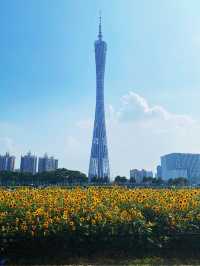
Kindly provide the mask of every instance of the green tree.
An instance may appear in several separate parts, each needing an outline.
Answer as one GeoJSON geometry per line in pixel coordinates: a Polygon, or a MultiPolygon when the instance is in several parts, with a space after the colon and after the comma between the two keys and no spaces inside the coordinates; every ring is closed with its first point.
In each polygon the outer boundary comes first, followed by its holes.
{"type": "Polygon", "coordinates": [[[126,184],[128,180],[127,179],[125,176],[116,176],[114,181],[115,183],[120,185],[125,184],[126,184]]]}
{"type": "Polygon", "coordinates": [[[183,177],[180,177],[176,178],[172,179],[172,178],[168,180],[168,184],[170,185],[177,186],[185,186],[189,184],[188,179],[183,177]]]}
{"type": "Polygon", "coordinates": [[[153,184],[157,185],[161,185],[164,184],[164,180],[163,182],[162,178],[158,177],[159,178],[153,178],[152,183],[153,184]]]}
{"type": "Polygon", "coordinates": [[[154,179],[153,177],[143,177],[143,183],[153,183],[154,179]]]}
{"type": "Polygon", "coordinates": [[[0,172],[0,184],[5,186],[22,185],[32,185],[32,184],[36,186],[41,185],[68,185],[72,184],[76,185],[80,185],[84,184],[88,182],[88,180],[87,176],[79,171],[70,170],[66,169],[62,168],[64,169],[58,169],[54,171],[45,172],[41,173],[37,173],[36,175],[33,175],[29,173],[11,172],[6,171],[2,172],[0,172]]]}

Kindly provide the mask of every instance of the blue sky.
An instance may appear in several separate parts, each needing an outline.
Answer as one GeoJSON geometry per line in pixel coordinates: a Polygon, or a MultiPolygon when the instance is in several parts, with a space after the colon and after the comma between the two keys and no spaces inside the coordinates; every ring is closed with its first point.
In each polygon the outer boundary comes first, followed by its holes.
{"type": "Polygon", "coordinates": [[[47,151],[50,155],[54,155],[60,159],[60,166],[81,170],[87,172],[88,168],[95,103],[95,83],[94,42],[97,36],[98,24],[98,13],[101,8],[103,16],[103,34],[108,46],[105,87],[108,133],[112,174],[128,174],[130,168],[144,168],[154,169],[159,162],[159,156],[165,153],[177,151],[200,152],[199,128],[200,72],[200,0],[108,0],[95,1],[91,0],[0,0],[0,30],[1,34],[0,49],[0,154],[8,150],[17,156],[29,150],[39,155],[47,151]]]}

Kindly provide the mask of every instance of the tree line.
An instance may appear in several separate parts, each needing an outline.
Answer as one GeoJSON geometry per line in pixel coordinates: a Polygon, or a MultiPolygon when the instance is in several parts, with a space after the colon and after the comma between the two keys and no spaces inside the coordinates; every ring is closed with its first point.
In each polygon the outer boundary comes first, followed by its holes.
{"type": "MultiPolygon", "coordinates": [[[[176,186],[185,186],[189,185],[189,182],[187,178],[181,177],[176,178],[172,179],[172,178],[167,180],[163,180],[162,178],[144,177],[141,181],[140,185],[150,185],[159,186],[163,185],[176,186]]],[[[123,176],[116,176],[114,180],[114,183],[120,185],[124,185],[128,184],[132,185],[136,184],[136,180],[133,178],[128,179],[127,177],[123,176]]]]}
{"type": "Polygon", "coordinates": [[[0,172],[0,185],[8,186],[11,185],[31,185],[35,186],[46,185],[67,185],[80,184],[80,185],[84,184],[88,182],[88,180],[87,176],[83,173],[79,171],[67,170],[69,169],[61,168],[63,169],[58,169],[54,171],[38,173],[34,175],[30,173],[12,172],[4,171],[0,172]]]}
{"type": "MultiPolygon", "coordinates": [[[[48,172],[38,173],[34,175],[29,173],[13,172],[4,171],[0,172],[0,185],[5,186],[31,185],[33,186],[50,185],[88,185],[88,177],[83,173],[79,171],[70,170],[63,168],[62,169],[58,169],[54,171],[48,172]]],[[[189,185],[188,179],[181,177],[167,180],[167,181],[160,178],[144,177],[140,185],[160,186],[164,185],[175,186],[185,186],[189,185]]],[[[111,184],[124,185],[128,185],[137,186],[136,180],[133,178],[128,179],[127,177],[117,175],[114,180],[111,184]]],[[[97,185],[102,185],[110,183],[108,178],[101,179],[94,177],[91,181],[92,184],[97,185]]]]}

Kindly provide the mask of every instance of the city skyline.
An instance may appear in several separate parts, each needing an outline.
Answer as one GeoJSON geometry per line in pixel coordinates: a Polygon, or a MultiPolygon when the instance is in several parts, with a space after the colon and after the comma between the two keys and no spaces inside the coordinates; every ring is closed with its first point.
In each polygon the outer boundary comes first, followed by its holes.
{"type": "Polygon", "coordinates": [[[0,2],[0,19],[1,35],[0,54],[2,61],[0,73],[0,153],[10,152],[18,158],[28,150],[34,150],[38,155],[46,151],[60,158],[60,166],[72,169],[79,169],[84,172],[88,173],[88,159],[90,155],[93,122],[95,77],[93,51],[92,46],[97,24],[98,10],[102,8],[104,20],[104,36],[109,45],[109,49],[106,82],[106,110],[108,134],[109,154],[111,161],[111,171],[113,177],[118,174],[128,176],[129,169],[136,168],[155,169],[161,154],[167,154],[173,152],[184,152],[199,153],[200,149],[200,112],[198,100],[200,95],[200,52],[200,20],[198,12],[200,3],[195,0],[189,2],[185,0],[177,1],[172,0],[159,2],[154,0],[150,2],[146,0],[136,2],[127,0],[125,6],[124,1],[92,1],[77,2],[60,0],[58,4],[50,0],[46,1],[30,0],[28,4],[20,0],[13,0],[11,5],[5,1],[0,2]]]}
{"type": "Polygon", "coordinates": [[[16,168],[15,162],[17,158],[14,155],[7,152],[4,155],[0,153],[0,171],[9,171],[13,172],[30,173],[34,175],[37,173],[39,173],[51,171],[58,169],[58,159],[54,158],[54,156],[48,156],[46,152],[43,157],[32,154],[30,151],[25,154],[20,156],[22,157],[18,158],[20,163],[18,168],[17,166],[16,168]]]}

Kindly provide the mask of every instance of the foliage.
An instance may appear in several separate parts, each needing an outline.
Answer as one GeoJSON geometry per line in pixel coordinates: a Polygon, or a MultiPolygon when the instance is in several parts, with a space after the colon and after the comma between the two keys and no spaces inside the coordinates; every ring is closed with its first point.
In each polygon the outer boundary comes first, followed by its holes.
{"type": "Polygon", "coordinates": [[[114,183],[115,182],[117,184],[126,184],[128,180],[125,176],[116,176],[115,179],[114,183]]]}
{"type": "Polygon", "coordinates": [[[163,182],[162,178],[158,177],[159,178],[153,178],[152,184],[159,185],[160,185],[164,184],[164,180],[163,182]]]}
{"type": "Polygon", "coordinates": [[[178,186],[184,186],[188,185],[188,179],[183,177],[178,177],[180,178],[169,179],[168,182],[169,185],[178,186]]]}
{"type": "Polygon", "coordinates": [[[38,185],[38,186],[42,184],[50,185],[61,184],[82,184],[86,183],[88,179],[87,179],[86,175],[78,171],[74,171],[66,169],[62,168],[64,169],[57,169],[56,171],[52,171],[40,173],[33,175],[29,173],[13,172],[0,172],[0,184],[9,186],[16,185],[38,185]]]}

